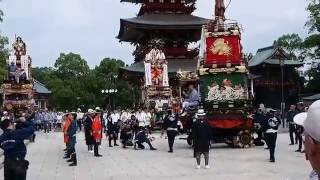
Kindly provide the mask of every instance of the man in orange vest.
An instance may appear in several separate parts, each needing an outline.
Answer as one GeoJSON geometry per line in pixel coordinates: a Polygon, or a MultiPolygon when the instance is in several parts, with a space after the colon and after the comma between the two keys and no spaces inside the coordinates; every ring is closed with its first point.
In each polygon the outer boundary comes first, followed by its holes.
{"type": "Polygon", "coordinates": [[[103,156],[99,154],[98,149],[101,142],[102,136],[102,129],[101,116],[101,112],[99,111],[98,110],[95,114],[92,124],[92,136],[94,140],[94,156],[97,157],[101,157],[103,156]]]}
{"type": "Polygon", "coordinates": [[[65,115],[65,121],[63,126],[63,130],[62,128],[64,137],[64,142],[66,145],[66,153],[64,157],[64,159],[66,159],[70,158],[71,153],[69,148],[68,146],[68,142],[69,140],[67,132],[68,132],[69,127],[71,124],[71,120],[72,119],[68,118],[69,113],[67,112],[65,115]]]}

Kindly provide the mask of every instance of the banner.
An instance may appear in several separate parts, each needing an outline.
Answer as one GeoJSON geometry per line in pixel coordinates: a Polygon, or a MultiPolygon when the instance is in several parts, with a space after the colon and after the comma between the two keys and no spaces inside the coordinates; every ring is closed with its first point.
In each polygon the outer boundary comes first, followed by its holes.
{"type": "Polygon", "coordinates": [[[214,75],[212,74],[200,76],[200,80],[201,96],[205,102],[206,101],[223,102],[227,101],[244,100],[248,99],[248,91],[246,79],[246,75],[237,73],[233,74],[225,74],[219,73],[221,74],[216,74],[214,75]]]}
{"type": "Polygon", "coordinates": [[[227,63],[238,64],[242,61],[241,56],[241,49],[240,40],[239,36],[226,36],[221,37],[207,37],[206,40],[206,52],[207,54],[205,64],[225,64],[227,63]]]}

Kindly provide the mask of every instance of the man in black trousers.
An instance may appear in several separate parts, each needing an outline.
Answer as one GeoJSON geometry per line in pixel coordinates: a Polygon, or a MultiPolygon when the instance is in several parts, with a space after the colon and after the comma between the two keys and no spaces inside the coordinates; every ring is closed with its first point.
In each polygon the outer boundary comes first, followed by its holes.
{"type": "Polygon", "coordinates": [[[205,113],[203,109],[199,109],[197,113],[196,114],[196,121],[193,125],[192,133],[193,133],[194,148],[197,164],[196,169],[200,169],[201,160],[201,156],[203,153],[205,160],[205,168],[208,169],[210,168],[209,163],[209,157],[210,141],[212,137],[212,131],[205,117],[205,113]]]}
{"type": "Polygon", "coordinates": [[[25,158],[27,152],[26,147],[23,140],[30,138],[33,134],[35,130],[34,124],[30,121],[28,121],[24,118],[19,118],[19,122],[22,126],[18,129],[16,129],[14,122],[8,119],[4,119],[0,124],[1,128],[4,132],[0,137],[0,148],[4,150],[4,180],[26,180],[26,176],[29,163],[25,158]]]}
{"type": "Polygon", "coordinates": [[[267,114],[268,118],[266,126],[266,131],[264,134],[266,143],[269,149],[270,157],[269,161],[271,162],[275,162],[275,152],[277,136],[278,129],[280,124],[281,124],[281,120],[276,117],[275,117],[274,113],[276,113],[272,110],[267,114]]]}
{"type": "Polygon", "coordinates": [[[178,131],[178,122],[177,115],[172,112],[172,110],[170,110],[169,109],[168,114],[165,118],[164,123],[164,127],[166,130],[168,139],[169,151],[167,152],[172,153],[173,153],[173,146],[175,139],[176,136],[178,131]]]}
{"type": "Polygon", "coordinates": [[[289,123],[289,128],[290,144],[288,145],[294,145],[295,142],[294,142],[296,138],[294,138],[295,130],[295,125],[293,121],[294,116],[299,112],[296,111],[296,107],[295,105],[291,105],[289,111],[288,110],[287,120],[288,125],[289,123]]]}

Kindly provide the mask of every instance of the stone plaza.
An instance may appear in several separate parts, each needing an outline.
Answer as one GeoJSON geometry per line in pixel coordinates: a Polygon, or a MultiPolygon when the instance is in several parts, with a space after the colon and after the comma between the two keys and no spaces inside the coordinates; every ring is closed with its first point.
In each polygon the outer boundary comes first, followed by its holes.
{"type": "MultiPolygon", "coordinates": [[[[288,146],[288,134],[279,134],[277,143],[276,156],[276,163],[268,163],[268,151],[261,147],[254,147],[247,149],[241,149],[231,148],[223,144],[217,144],[212,147],[210,154],[210,161],[211,169],[195,169],[195,160],[193,154],[192,148],[187,145],[186,141],[178,138],[176,140],[173,154],[167,153],[167,140],[158,133],[153,134],[156,140],[152,142],[158,151],[143,150],[124,149],[119,146],[111,148],[107,146],[107,142],[104,137],[100,151],[103,157],[99,158],[95,158],[92,153],[88,152],[85,144],[83,132],[77,134],[77,143],[78,167],[69,167],[63,158],[64,153],[63,151],[64,147],[62,133],[57,132],[53,133],[45,134],[38,132],[36,142],[28,145],[28,153],[27,158],[30,162],[30,166],[28,172],[27,180],[128,180],[132,179],[146,180],[150,179],[155,180],[168,180],[173,179],[178,180],[205,180],[209,179],[228,180],[298,180],[307,179],[311,168],[303,153],[295,153],[297,146],[288,146]]],[[[3,174],[3,169],[1,169],[1,174],[3,174]]]]}

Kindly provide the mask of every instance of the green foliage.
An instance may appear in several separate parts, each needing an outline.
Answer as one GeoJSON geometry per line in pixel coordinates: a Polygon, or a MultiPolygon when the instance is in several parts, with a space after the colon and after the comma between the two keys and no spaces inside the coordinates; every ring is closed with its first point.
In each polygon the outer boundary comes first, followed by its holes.
{"type": "Polygon", "coordinates": [[[303,41],[301,37],[297,34],[286,34],[284,35],[277,39],[279,40],[274,41],[274,45],[277,46],[282,47],[289,55],[290,59],[297,59],[299,55],[298,56],[299,52],[303,49],[303,41]]]}
{"type": "Polygon", "coordinates": [[[313,67],[307,72],[307,75],[309,78],[306,88],[306,92],[311,93],[320,93],[320,74],[319,76],[320,72],[320,64],[318,63],[314,64],[313,63],[313,67]]]}
{"type": "MultiPolygon", "coordinates": [[[[7,67],[6,60],[8,56],[9,53],[7,48],[6,47],[8,44],[8,38],[0,34],[0,83],[4,80],[7,74],[7,67]]],[[[3,16],[4,14],[2,10],[0,10],[0,22],[4,21],[3,20],[3,16]]],[[[1,3],[1,0],[0,1],[1,3]]]]}
{"type": "Polygon", "coordinates": [[[94,69],[90,69],[87,64],[86,60],[82,59],[80,55],[71,53],[67,54],[61,53],[60,56],[55,63],[55,68],[49,67],[33,68],[33,74],[34,78],[43,83],[53,92],[50,98],[50,104],[52,108],[73,110],[81,106],[87,108],[92,108],[96,106],[103,107],[103,108],[112,106],[114,100],[116,106],[131,107],[135,98],[133,92],[134,88],[124,81],[120,79],[118,79],[119,69],[125,65],[124,61],[108,58],[104,58],[94,69]],[[102,94],[101,90],[106,89],[110,89],[114,88],[118,89],[118,93],[110,95],[102,94]]]}
{"type": "Polygon", "coordinates": [[[67,54],[61,53],[59,58],[56,61],[54,65],[57,70],[57,72],[61,77],[68,78],[80,78],[83,76],[87,75],[89,72],[89,67],[84,59],[82,59],[80,55],[72,53],[67,54]]]}
{"type": "Polygon", "coordinates": [[[306,24],[306,27],[310,28],[309,29],[309,36],[305,39],[304,44],[305,47],[308,48],[308,54],[311,61],[312,66],[310,70],[307,72],[308,82],[306,87],[307,91],[307,92],[314,93],[320,93],[320,66],[319,62],[320,58],[320,1],[318,0],[310,0],[310,2],[307,8],[310,14],[309,15],[309,19],[306,24]]]}
{"type": "Polygon", "coordinates": [[[306,26],[309,27],[309,31],[310,33],[315,32],[319,33],[320,31],[320,1],[318,0],[310,0],[310,2],[307,8],[310,14],[309,15],[309,20],[306,22],[306,26]]]}

